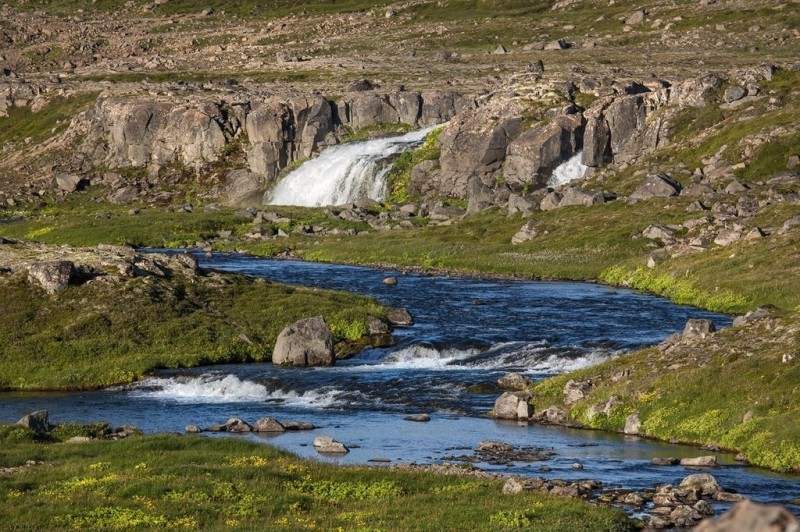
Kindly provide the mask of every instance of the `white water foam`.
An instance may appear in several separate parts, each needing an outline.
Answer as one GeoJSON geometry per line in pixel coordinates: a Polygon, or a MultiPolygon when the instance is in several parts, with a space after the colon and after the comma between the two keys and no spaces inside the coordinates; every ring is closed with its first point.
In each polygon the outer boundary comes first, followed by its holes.
{"type": "Polygon", "coordinates": [[[583,178],[588,168],[588,167],[582,164],[582,151],[579,151],[576,155],[563,163],[556,168],[547,184],[548,187],[553,188],[564,185],[576,180],[583,178]]]}
{"type": "MultiPolygon", "coordinates": [[[[413,345],[393,352],[389,355],[381,362],[381,366],[389,366],[400,369],[444,369],[453,362],[466,359],[478,354],[482,351],[476,348],[472,349],[463,349],[449,348],[441,350],[434,347],[419,345],[413,345]]],[[[448,369],[464,369],[464,366],[452,366],[448,369]]]]}
{"type": "Polygon", "coordinates": [[[131,396],[160,399],[183,403],[239,403],[258,402],[275,403],[306,408],[322,408],[332,406],[339,401],[344,392],[328,387],[323,387],[313,391],[302,392],[278,390],[269,391],[265,386],[248,380],[242,380],[234,375],[203,375],[199,377],[155,378],[147,379],[131,392],[131,396]]]}
{"type": "Polygon", "coordinates": [[[546,340],[537,342],[511,342],[497,344],[486,350],[476,348],[468,349],[449,348],[440,350],[434,347],[419,345],[413,345],[391,353],[378,365],[371,368],[390,367],[396,369],[424,369],[464,371],[509,370],[521,371],[534,374],[557,374],[593,366],[606,360],[618,352],[612,350],[577,348],[564,349],[548,346],[546,340]]]}
{"type": "Polygon", "coordinates": [[[365,196],[377,201],[382,201],[386,195],[386,177],[391,167],[389,163],[392,156],[420,145],[429,132],[440,126],[433,126],[400,136],[344,144],[327,148],[317,157],[304,163],[285,177],[270,191],[265,194],[264,203],[276,205],[320,206],[341,205],[365,196]]]}

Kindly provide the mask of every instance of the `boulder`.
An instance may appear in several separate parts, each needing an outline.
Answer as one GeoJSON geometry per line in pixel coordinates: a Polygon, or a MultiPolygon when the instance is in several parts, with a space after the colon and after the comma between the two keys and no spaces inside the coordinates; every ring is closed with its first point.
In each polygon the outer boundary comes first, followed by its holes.
{"type": "Polygon", "coordinates": [[[758,504],[751,501],[743,501],[736,504],[728,511],[717,518],[704,521],[695,528],[693,532],[746,532],[759,531],[782,532],[798,532],[800,528],[800,521],[783,506],[774,505],[770,506],[758,504]]]}
{"type": "Polygon", "coordinates": [[[225,431],[233,433],[247,433],[252,432],[252,426],[243,420],[239,418],[230,418],[225,424],[225,431]]]}
{"type": "Polygon", "coordinates": [[[526,197],[513,193],[509,195],[508,204],[508,213],[511,215],[519,213],[524,215],[528,215],[532,213],[536,210],[538,210],[538,205],[526,197]]]}
{"type": "Polygon", "coordinates": [[[715,238],[714,243],[722,247],[724,247],[735,243],[742,239],[743,234],[739,231],[734,229],[726,229],[719,232],[715,238]]]}
{"type": "Polygon", "coordinates": [[[625,424],[623,431],[625,434],[632,435],[637,435],[641,433],[642,426],[642,422],[638,413],[632,413],[626,417],[625,424]]]}
{"type": "Polygon", "coordinates": [[[419,422],[429,422],[431,419],[429,415],[425,413],[420,413],[422,414],[415,414],[407,416],[404,419],[408,421],[419,422]]]}
{"type": "Polygon", "coordinates": [[[517,419],[528,420],[533,414],[533,406],[528,402],[532,399],[532,395],[528,392],[518,391],[520,392],[505,392],[496,400],[492,414],[494,418],[517,420],[517,419]]]}
{"type": "Polygon", "coordinates": [[[507,373],[500,378],[497,382],[498,387],[504,390],[515,391],[522,391],[533,383],[532,379],[524,375],[517,373],[507,373]]]}
{"type": "Polygon", "coordinates": [[[196,425],[190,424],[185,427],[185,432],[189,434],[196,434],[202,432],[202,430],[196,425]]]}
{"type": "Polygon", "coordinates": [[[467,192],[468,206],[465,214],[476,214],[494,205],[494,193],[492,189],[482,183],[478,176],[474,176],[468,181],[467,192]]]}
{"type": "Polygon", "coordinates": [[[706,473],[700,473],[687,476],[680,482],[680,488],[690,489],[700,491],[703,496],[713,496],[717,493],[723,491],[715,477],[706,473]]]}
{"type": "Polygon", "coordinates": [[[327,454],[345,454],[349,452],[349,450],[346,446],[329,436],[319,436],[314,439],[313,445],[318,453],[327,454]]]}
{"type": "Polygon", "coordinates": [[[646,14],[643,9],[639,9],[627,17],[625,19],[625,25],[637,25],[642,23],[645,19],[646,14]]]}
{"type": "Polygon", "coordinates": [[[670,457],[666,458],[657,457],[650,460],[651,465],[660,466],[675,466],[680,463],[680,459],[670,457]]]}
{"type": "Polygon", "coordinates": [[[717,462],[716,456],[711,455],[709,456],[705,456],[690,458],[685,458],[681,459],[680,464],[681,466],[698,467],[712,467],[716,466],[717,462]]]}
{"type": "Polygon", "coordinates": [[[252,428],[253,432],[266,433],[281,433],[287,431],[283,424],[272,418],[267,417],[259,419],[255,422],[252,428]]]}
{"type": "Polygon", "coordinates": [[[48,419],[49,415],[47,410],[40,410],[24,416],[16,424],[34,431],[38,434],[42,434],[47,433],[52,429],[48,419]]]}
{"type": "Polygon", "coordinates": [[[293,421],[285,421],[280,422],[287,431],[299,431],[312,430],[316,428],[312,423],[293,421]]]}
{"type": "Polygon", "coordinates": [[[726,103],[731,103],[740,100],[746,96],[747,92],[744,88],[736,85],[730,85],[725,91],[723,96],[726,103]]]}
{"type": "Polygon", "coordinates": [[[262,198],[263,192],[262,188],[264,185],[260,176],[246,169],[237,169],[227,173],[225,180],[225,195],[230,203],[237,204],[246,203],[249,199],[254,204],[259,205],[263,203],[262,198]]]}
{"type": "Polygon", "coordinates": [[[666,197],[677,196],[681,190],[681,185],[664,174],[655,174],[647,177],[637,188],[631,195],[629,199],[636,200],[648,199],[655,197],[666,197]]]}
{"type": "Polygon", "coordinates": [[[577,187],[567,187],[561,190],[562,197],[557,207],[574,206],[578,205],[583,206],[591,206],[605,203],[605,198],[602,192],[593,191],[577,187]]]}
{"type": "Polygon", "coordinates": [[[330,327],[321,315],[296,322],[284,328],[277,339],[272,358],[272,364],[296,366],[329,366],[334,364],[335,358],[333,347],[333,337],[330,327]]]}
{"type": "Polygon", "coordinates": [[[50,294],[63,290],[68,286],[74,272],[74,264],[70,261],[54,261],[35,263],[28,267],[28,274],[31,280],[38,282],[45,291],[50,294]]]}
{"type": "Polygon", "coordinates": [[[534,221],[530,221],[522,226],[519,231],[512,236],[511,241],[512,245],[517,245],[527,241],[531,240],[537,236],[538,232],[536,228],[536,224],[534,221]]]}
{"type": "Polygon", "coordinates": [[[538,413],[534,418],[536,422],[557,425],[561,425],[566,423],[567,419],[566,413],[561,409],[555,406],[551,406],[546,409],[538,413]]]}
{"type": "Polygon", "coordinates": [[[577,381],[570,379],[565,385],[563,389],[564,398],[564,402],[566,405],[570,405],[582,400],[591,389],[592,387],[591,383],[587,381],[577,381]]]}
{"type": "Polygon", "coordinates": [[[530,185],[536,188],[544,187],[555,169],[564,162],[576,154],[583,141],[583,121],[579,114],[559,116],[543,125],[538,125],[524,131],[508,145],[505,162],[503,166],[503,176],[508,184],[520,187],[530,185]]]}
{"type": "Polygon", "coordinates": [[[391,286],[395,286],[398,284],[398,280],[396,276],[391,276],[383,279],[382,282],[383,285],[391,286]]]}
{"type": "Polygon", "coordinates": [[[546,195],[542,200],[539,207],[543,211],[547,211],[555,209],[559,207],[561,202],[562,197],[561,193],[555,191],[546,195]]]}
{"type": "Polygon", "coordinates": [[[411,326],[413,323],[413,319],[407,309],[403,308],[390,308],[386,313],[386,317],[390,322],[393,326],[411,326]]]}
{"type": "Polygon", "coordinates": [[[689,319],[686,324],[683,333],[683,339],[703,339],[716,331],[716,327],[712,321],[707,319],[689,319]]]}
{"type": "Polygon", "coordinates": [[[55,181],[58,188],[62,191],[68,193],[73,192],[79,189],[82,180],[80,176],[73,174],[69,174],[63,173],[55,176],[55,181]]]}
{"type": "Polygon", "coordinates": [[[134,186],[124,186],[109,193],[107,198],[110,203],[120,205],[131,203],[133,201],[139,196],[140,192],[138,188],[134,186]]]}

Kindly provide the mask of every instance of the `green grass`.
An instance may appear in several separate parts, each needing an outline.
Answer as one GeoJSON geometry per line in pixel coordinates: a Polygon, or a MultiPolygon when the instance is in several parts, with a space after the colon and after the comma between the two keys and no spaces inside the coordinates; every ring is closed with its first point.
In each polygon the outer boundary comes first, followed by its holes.
{"type": "Polygon", "coordinates": [[[753,464],[780,471],[800,471],[800,429],[794,421],[800,413],[800,399],[795,390],[800,377],[800,365],[781,362],[784,354],[797,353],[800,346],[800,315],[793,313],[748,327],[728,328],[696,346],[682,346],[675,353],[663,354],[653,347],[586,369],[542,381],[534,386],[536,410],[554,405],[563,407],[563,388],[568,380],[593,380],[594,387],[587,397],[572,407],[568,416],[595,428],[622,430],[627,414],[638,412],[643,423],[644,434],[648,437],[699,444],[714,444],[722,448],[744,453],[753,464]],[[604,403],[614,395],[622,402],[608,417],[601,413],[590,420],[586,414],[590,406],[604,403]],[[615,382],[613,376],[627,370],[631,375],[615,382]],[[744,423],[743,418],[747,411],[754,413],[752,419],[744,423]]]}
{"type": "Polygon", "coordinates": [[[368,316],[382,317],[384,310],[373,299],[351,294],[275,284],[233,275],[212,275],[188,278],[178,275],[170,279],[143,277],[108,282],[101,280],[70,287],[52,296],[47,296],[21,276],[0,277],[0,308],[4,314],[0,326],[0,389],[78,389],[102,387],[135,380],[157,368],[185,367],[223,363],[269,361],[275,341],[283,327],[299,319],[320,315],[325,316],[338,341],[354,341],[365,333],[368,316]]]}
{"type": "Polygon", "coordinates": [[[336,466],[306,461],[267,446],[230,438],[163,435],[136,438],[115,442],[94,442],[82,445],[17,443],[4,445],[0,466],[19,466],[32,458],[45,463],[0,477],[0,520],[30,529],[88,528],[93,529],[138,528],[224,530],[234,529],[409,530],[494,530],[522,525],[545,531],[613,531],[634,530],[633,523],[619,510],[592,506],[581,501],[536,494],[501,495],[501,482],[420,473],[336,466]]]}
{"type": "Polygon", "coordinates": [[[97,95],[91,92],[77,94],[68,98],[58,97],[49,102],[46,106],[37,112],[33,113],[29,107],[14,107],[9,110],[9,117],[0,118],[0,150],[9,142],[19,143],[28,138],[32,138],[32,144],[39,144],[65,130],[74,116],[89,107],[94,101],[97,95]]]}

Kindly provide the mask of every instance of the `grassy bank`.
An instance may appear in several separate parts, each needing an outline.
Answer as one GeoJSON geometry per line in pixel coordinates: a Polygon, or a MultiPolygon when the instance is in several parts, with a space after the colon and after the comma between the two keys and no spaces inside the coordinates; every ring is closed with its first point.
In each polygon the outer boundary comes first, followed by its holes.
{"type": "Polygon", "coordinates": [[[5,441],[0,467],[17,467],[32,459],[44,464],[20,468],[16,473],[0,475],[0,519],[5,523],[29,529],[105,529],[136,528],[220,530],[224,529],[421,530],[487,530],[529,528],[540,530],[633,530],[632,524],[620,511],[593,506],[579,501],[533,494],[501,495],[501,482],[438,475],[362,468],[338,467],[305,461],[269,447],[231,438],[215,439],[182,436],[150,436],[115,442],[94,442],[86,444],[42,444],[5,441]]]}
{"type": "Polygon", "coordinates": [[[177,275],[172,278],[137,277],[108,282],[101,278],[49,296],[19,275],[0,276],[0,306],[3,318],[0,322],[0,389],[75,389],[101,387],[135,380],[157,368],[187,367],[223,363],[269,361],[275,341],[283,327],[301,318],[324,315],[338,340],[355,340],[366,334],[368,316],[381,317],[384,309],[371,299],[351,294],[287,286],[231,275],[212,274],[189,277],[177,275]]]}
{"type": "MultiPolygon", "coordinates": [[[[743,312],[767,303],[786,309],[800,308],[800,292],[791,288],[800,277],[797,260],[800,236],[793,232],[669,259],[652,270],[645,268],[647,254],[655,248],[652,242],[637,236],[651,224],[678,224],[696,216],[685,211],[692,198],[664,198],[628,205],[618,201],[593,207],[568,207],[524,217],[517,215],[510,217],[496,208],[441,227],[424,226],[426,219],[417,220],[420,227],[401,231],[375,232],[362,222],[326,217],[324,210],[295,207],[268,207],[291,221],[264,225],[290,233],[290,237],[267,240],[244,238],[252,223],[231,209],[216,213],[179,213],[146,207],[139,216],[130,216],[121,208],[101,204],[53,205],[27,219],[0,226],[0,236],[34,239],[53,244],[95,245],[102,242],[176,248],[204,241],[221,251],[241,251],[260,256],[271,256],[288,252],[308,260],[343,263],[390,265],[467,273],[497,274],[550,279],[599,280],[612,284],[624,284],[671,298],[675,301],[724,312],[743,312]],[[339,235],[317,236],[291,234],[294,229],[306,225],[370,232],[355,236],[339,235]],[[510,237],[527,221],[535,223],[539,234],[533,240],[513,246],[510,237]],[[110,219],[98,215],[99,210],[113,214],[110,219]],[[232,232],[221,238],[220,231],[232,232]]],[[[780,224],[793,213],[791,204],[766,207],[748,226],[780,224]]]]}
{"type": "Polygon", "coordinates": [[[645,349],[593,367],[542,381],[534,387],[536,410],[553,405],[564,408],[564,386],[568,381],[591,382],[593,386],[587,396],[569,409],[569,417],[594,428],[618,431],[623,430],[627,415],[639,413],[643,435],[658,439],[710,445],[743,453],[753,464],[781,471],[800,471],[800,428],[795,421],[800,413],[800,401],[796,390],[800,377],[800,367],[795,359],[800,349],[800,316],[794,313],[765,318],[743,326],[726,329],[702,341],[684,341],[666,351],[655,348],[645,349]],[[614,396],[616,405],[608,412],[591,415],[590,408],[594,406],[601,409],[614,396]],[[784,361],[784,355],[794,355],[793,359],[784,361]]]}

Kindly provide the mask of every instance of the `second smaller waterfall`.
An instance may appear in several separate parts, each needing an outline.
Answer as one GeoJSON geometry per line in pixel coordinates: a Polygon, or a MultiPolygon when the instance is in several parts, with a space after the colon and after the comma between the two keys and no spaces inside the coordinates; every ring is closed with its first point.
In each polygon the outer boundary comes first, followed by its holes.
{"type": "Polygon", "coordinates": [[[393,156],[421,145],[427,134],[438,126],[434,126],[399,136],[344,144],[327,148],[316,158],[306,162],[283,178],[274,188],[266,193],[263,203],[275,205],[318,206],[341,205],[365,196],[378,201],[384,200],[386,195],[386,176],[390,169],[393,156]]]}
{"type": "Polygon", "coordinates": [[[553,188],[566,184],[584,177],[588,167],[582,164],[582,151],[580,151],[571,158],[563,163],[554,170],[552,176],[546,186],[553,188]]]}

